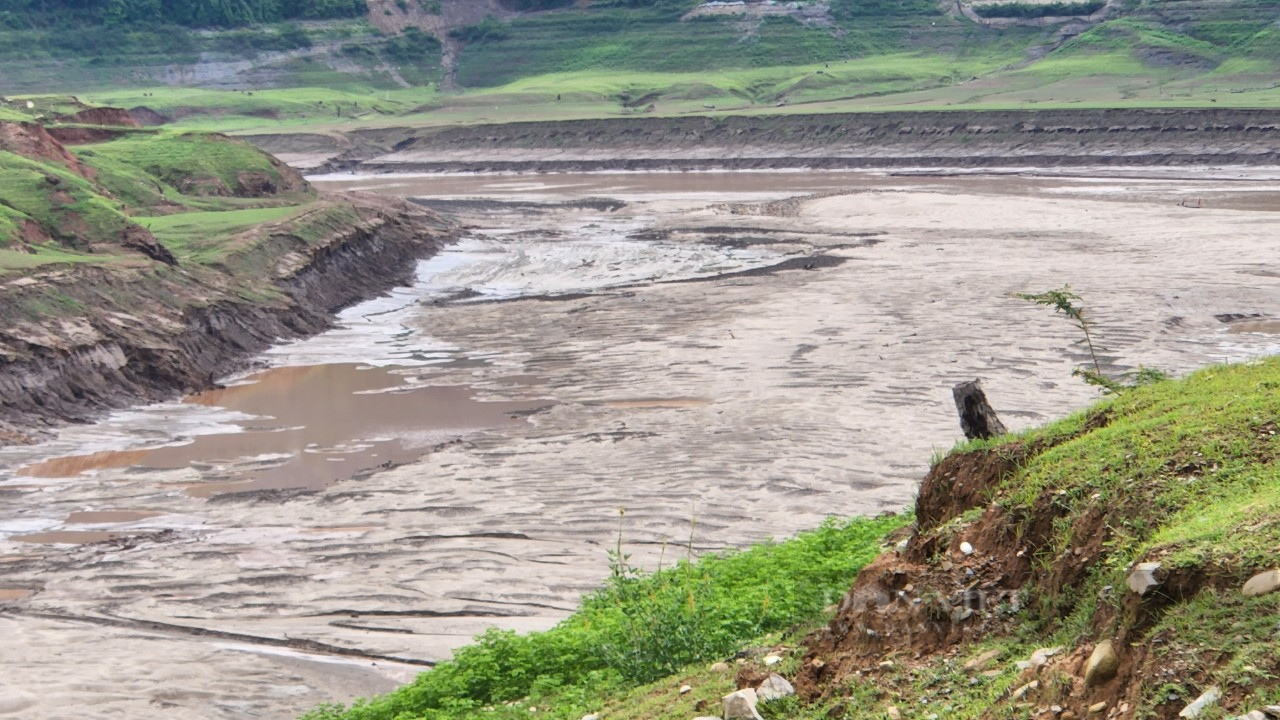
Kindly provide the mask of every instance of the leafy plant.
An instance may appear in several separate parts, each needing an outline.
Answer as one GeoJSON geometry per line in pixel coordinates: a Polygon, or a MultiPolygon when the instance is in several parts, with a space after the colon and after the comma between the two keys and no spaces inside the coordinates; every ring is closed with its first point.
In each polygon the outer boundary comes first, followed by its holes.
{"type": "Polygon", "coordinates": [[[1095,346],[1092,326],[1086,316],[1084,308],[1079,304],[1081,297],[1070,290],[1069,284],[1065,284],[1060,288],[1039,293],[1013,293],[1014,297],[1039,305],[1053,308],[1055,312],[1063,315],[1083,333],[1083,339],[1077,342],[1086,346],[1092,367],[1077,367],[1072,374],[1080,377],[1088,384],[1102,388],[1106,393],[1118,393],[1131,388],[1150,384],[1167,379],[1167,375],[1159,370],[1140,366],[1138,370],[1121,376],[1129,382],[1106,375],[1102,370],[1097,352],[1100,348],[1095,346]]]}

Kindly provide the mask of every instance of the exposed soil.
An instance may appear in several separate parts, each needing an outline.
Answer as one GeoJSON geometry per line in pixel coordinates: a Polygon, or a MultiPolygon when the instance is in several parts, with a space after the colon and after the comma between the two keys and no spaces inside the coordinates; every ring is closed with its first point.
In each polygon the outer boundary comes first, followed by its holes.
{"type": "MultiPolygon", "coordinates": [[[[1065,616],[1072,609],[1070,589],[1083,582],[1107,548],[1114,529],[1130,522],[1147,522],[1153,505],[1139,486],[1122,502],[1093,506],[1069,520],[1073,547],[1054,547],[1051,542],[1056,526],[1068,519],[1064,505],[1048,490],[1028,508],[1008,510],[997,489],[1033,455],[1049,448],[1020,446],[1000,452],[983,450],[948,456],[926,475],[917,497],[917,523],[895,553],[886,553],[862,570],[828,626],[809,638],[809,649],[795,684],[807,698],[831,697],[852,678],[877,678],[890,664],[925,665],[954,655],[964,643],[1014,630],[1012,616],[999,612],[1000,606],[1017,608],[1028,596],[1065,616]],[[967,510],[983,509],[978,519],[965,519],[967,510]]],[[[1104,703],[1108,718],[1152,717],[1173,720],[1188,702],[1176,696],[1153,707],[1143,696],[1144,689],[1172,675],[1197,684],[1178,660],[1153,652],[1165,639],[1142,637],[1166,608],[1191,598],[1205,588],[1237,588],[1248,575],[1236,567],[1163,569],[1160,592],[1146,598],[1127,592],[1119,612],[1103,607],[1092,619],[1091,637],[1114,637],[1121,661],[1115,677],[1091,687],[1084,682],[1084,665],[1096,645],[1089,642],[1024,671],[1017,684],[1037,683],[1015,699],[1085,718],[1096,703],[1104,703]]],[[[997,703],[983,717],[1006,718],[1010,707],[997,703]]],[[[1105,415],[1086,422],[1085,433],[1106,426],[1105,415]]]]}
{"type": "Polygon", "coordinates": [[[106,410],[210,387],[215,379],[235,370],[249,357],[281,339],[308,336],[329,327],[332,312],[405,282],[412,276],[414,259],[430,254],[453,237],[453,232],[433,212],[407,203],[348,194],[341,197],[355,205],[362,221],[315,246],[283,233],[262,243],[263,264],[277,293],[254,302],[232,294],[213,276],[170,271],[172,256],[152,238],[137,236],[129,239],[159,262],[115,267],[59,267],[0,286],[0,305],[9,311],[0,320],[0,392],[6,400],[0,408],[0,428],[19,436],[67,422],[83,421],[106,410]],[[31,317],[21,312],[28,302],[51,294],[63,298],[68,305],[88,309],[71,317],[31,317]]]}
{"type": "Polygon", "coordinates": [[[37,123],[17,122],[0,122],[0,149],[30,158],[52,161],[65,166],[73,172],[89,179],[93,177],[91,169],[87,168],[41,125],[37,123]]]}
{"type": "Polygon", "coordinates": [[[126,109],[110,107],[95,107],[81,110],[73,114],[60,117],[59,120],[64,123],[131,128],[141,128],[143,124],[126,109]]]}
{"type": "Polygon", "coordinates": [[[1163,110],[938,111],[849,114],[644,118],[518,123],[425,128],[389,128],[354,130],[341,139],[320,135],[261,135],[244,138],[273,153],[333,171],[511,172],[564,172],[598,170],[666,170],[907,167],[1041,167],[1090,165],[1143,166],[1213,164],[1275,165],[1280,159],[1274,149],[1280,130],[1280,112],[1265,110],[1163,110]]]}

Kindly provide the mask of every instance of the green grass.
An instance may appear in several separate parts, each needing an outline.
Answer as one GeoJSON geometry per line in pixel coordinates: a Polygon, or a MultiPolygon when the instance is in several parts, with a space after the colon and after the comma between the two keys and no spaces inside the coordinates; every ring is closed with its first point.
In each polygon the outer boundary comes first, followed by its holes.
{"type": "Polygon", "coordinates": [[[183,263],[210,264],[223,261],[229,253],[235,249],[229,241],[231,237],[265,223],[280,221],[297,213],[300,208],[293,206],[271,208],[185,213],[154,217],[136,217],[135,222],[147,228],[183,263]]]}
{"type": "Polygon", "coordinates": [[[278,183],[282,176],[269,157],[247,144],[214,135],[183,133],[162,136],[158,138],[128,138],[92,145],[93,156],[108,162],[125,163],[142,171],[184,194],[193,196],[228,195],[236,190],[240,174],[249,172],[264,173],[278,183]]]}
{"type": "Polygon", "coordinates": [[[13,222],[18,219],[30,219],[69,247],[85,250],[95,243],[116,241],[129,221],[116,205],[102,194],[92,183],[56,162],[42,162],[0,150],[0,202],[5,208],[6,227],[0,228],[8,233],[7,242],[15,241],[13,222]]]}
{"type": "Polygon", "coordinates": [[[652,575],[639,574],[627,566],[624,557],[614,555],[614,576],[605,588],[586,598],[580,610],[548,632],[523,635],[494,630],[478,638],[476,644],[457,650],[453,659],[418,677],[415,682],[387,696],[364,701],[349,709],[323,707],[308,718],[360,720],[427,717],[440,718],[503,717],[503,702],[520,701],[519,713],[529,704],[547,708],[546,717],[576,719],[603,701],[607,693],[627,690],[671,673],[691,663],[722,659],[751,639],[815,618],[846,589],[856,571],[877,554],[884,536],[909,521],[902,515],[829,523],[785,542],[761,544],[745,551],[701,558],[692,564],[683,562],[652,575]]]}

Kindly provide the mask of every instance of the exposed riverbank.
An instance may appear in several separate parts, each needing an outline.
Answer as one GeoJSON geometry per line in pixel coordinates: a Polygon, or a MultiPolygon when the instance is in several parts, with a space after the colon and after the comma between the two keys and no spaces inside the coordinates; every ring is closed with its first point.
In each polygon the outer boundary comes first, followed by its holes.
{"type": "Polygon", "coordinates": [[[417,258],[427,256],[456,237],[456,231],[436,214],[415,204],[347,193],[333,196],[305,208],[293,217],[248,231],[243,238],[226,240],[232,250],[216,269],[193,272],[160,263],[117,265],[57,265],[0,285],[0,305],[9,310],[0,319],[8,356],[0,372],[0,392],[6,400],[0,410],[0,428],[14,441],[65,422],[84,422],[108,410],[205,389],[276,342],[311,335],[330,327],[334,311],[410,281],[417,258]],[[52,297],[63,310],[34,317],[23,311],[31,306],[49,306],[52,297]]]}
{"type": "Polygon", "coordinates": [[[399,127],[359,129],[344,133],[287,133],[247,135],[248,140],[298,166],[332,171],[385,172],[497,172],[674,171],[726,169],[814,169],[1132,166],[1275,165],[1280,161],[1275,149],[1280,132],[1280,112],[1272,110],[1210,109],[1088,109],[1084,110],[943,111],[800,115],[604,119],[556,122],[521,122],[438,127],[399,127]]]}

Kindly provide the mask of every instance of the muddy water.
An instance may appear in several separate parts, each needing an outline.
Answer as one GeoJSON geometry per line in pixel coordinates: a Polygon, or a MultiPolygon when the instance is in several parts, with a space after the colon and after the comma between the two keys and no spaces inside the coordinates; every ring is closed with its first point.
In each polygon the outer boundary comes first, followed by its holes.
{"type": "Polygon", "coordinates": [[[478,430],[504,428],[523,422],[521,416],[547,404],[535,402],[481,402],[469,387],[421,385],[420,379],[397,369],[335,363],[320,365],[278,368],[252,375],[231,386],[189,397],[184,402],[239,412],[253,419],[237,421],[240,431],[202,435],[179,445],[58,457],[19,469],[19,477],[64,478],[109,468],[170,469],[200,467],[204,480],[187,488],[193,495],[205,497],[218,493],[297,488],[317,489],[364,472],[417,459],[426,449],[478,430]]]}

